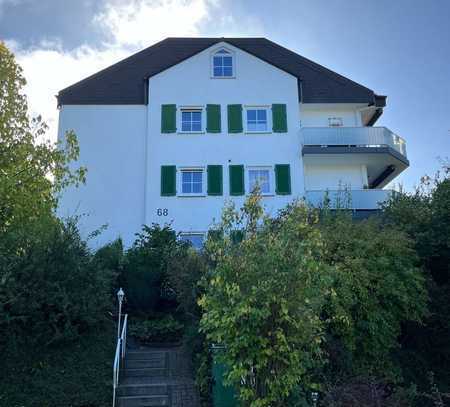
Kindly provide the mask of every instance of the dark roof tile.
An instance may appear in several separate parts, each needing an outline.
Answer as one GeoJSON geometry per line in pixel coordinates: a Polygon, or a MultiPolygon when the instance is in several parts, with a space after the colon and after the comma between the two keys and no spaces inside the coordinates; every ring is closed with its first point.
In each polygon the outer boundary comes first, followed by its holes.
{"type": "Polygon", "coordinates": [[[173,66],[215,44],[224,41],[253,55],[291,74],[299,79],[299,99],[305,103],[360,103],[375,104],[382,107],[385,103],[385,97],[376,95],[373,91],[295,53],[265,38],[167,38],[79,82],[60,91],[58,95],[58,105],[83,104],[145,104],[146,93],[145,89],[146,79],[173,66]]]}

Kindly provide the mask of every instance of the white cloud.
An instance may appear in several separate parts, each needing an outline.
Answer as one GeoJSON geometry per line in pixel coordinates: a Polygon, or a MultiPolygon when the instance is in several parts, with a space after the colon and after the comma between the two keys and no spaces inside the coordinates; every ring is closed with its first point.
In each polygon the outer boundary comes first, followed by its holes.
{"type": "Polygon", "coordinates": [[[95,21],[99,23],[110,30],[114,39],[114,43],[122,45],[143,46],[149,45],[157,40],[170,36],[194,36],[199,34],[198,25],[202,20],[208,16],[208,4],[211,2],[207,0],[161,0],[157,1],[147,0],[120,5],[108,5],[105,11],[95,17],[95,21]]]}
{"type": "MultiPolygon", "coordinates": [[[[48,134],[49,139],[56,140],[58,114],[55,95],[62,89],[124,58],[141,49],[169,36],[192,36],[207,35],[207,31],[213,34],[224,27],[223,35],[243,35],[238,26],[243,27],[246,34],[251,33],[251,26],[255,27],[258,33],[262,31],[258,21],[253,18],[237,22],[233,16],[225,12],[223,5],[219,4],[222,0],[134,0],[126,4],[118,2],[109,3],[100,14],[93,16],[93,21],[109,33],[111,40],[97,47],[90,45],[84,45],[70,51],[64,51],[60,42],[50,41],[42,41],[39,46],[31,49],[22,49],[19,43],[8,40],[8,44],[14,52],[28,82],[25,90],[28,96],[30,113],[34,115],[41,114],[50,127],[48,134]],[[215,13],[220,9],[220,18],[212,19],[211,13],[215,13]]],[[[21,1],[19,0],[0,0],[0,7],[3,1],[21,1]]]]}

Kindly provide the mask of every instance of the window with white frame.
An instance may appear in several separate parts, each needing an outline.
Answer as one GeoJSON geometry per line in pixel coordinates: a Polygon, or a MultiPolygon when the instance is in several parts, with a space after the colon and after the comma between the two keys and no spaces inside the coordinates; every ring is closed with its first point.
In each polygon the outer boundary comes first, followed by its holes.
{"type": "Polygon", "coordinates": [[[343,121],[342,117],[332,117],[328,118],[329,127],[342,127],[343,125],[343,121]]]}
{"type": "Polygon", "coordinates": [[[204,185],[204,170],[201,168],[182,168],[180,172],[181,176],[180,182],[181,186],[180,190],[182,195],[191,196],[199,195],[203,195],[205,190],[204,185]]]}
{"type": "Polygon", "coordinates": [[[272,181],[272,169],[269,167],[253,167],[248,169],[248,180],[249,190],[250,194],[256,187],[259,187],[260,193],[263,195],[268,195],[273,194],[272,181]]]}
{"type": "Polygon", "coordinates": [[[245,112],[246,118],[245,123],[246,121],[246,132],[269,132],[269,112],[267,107],[246,107],[245,112]]]}
{"type": "Polygon", "coordinates": [[[212,56],[212,76],[215,78],[229,78],[234,77],[234,60],[232,52],[224,48],[222,48],[215,52],[212,56]]]}
{"type": "Polygon", "coordinates": [[[205,237],[204,233],[200,233],[200,232],[196,233],[194,232],[190,232],[188,233],[181,233],[180,235],[180,239],[190,244],[193,248],[197,250],[201,250],[203,248],[204,242],[204,237],[205,237]]]}
{"type": "Polygon", "coordinates": [[[181,131],[189,133],[197,133],[203,131],[203,122],[202,118],[203,114],[203,108],[181,108],[181,131]]]}

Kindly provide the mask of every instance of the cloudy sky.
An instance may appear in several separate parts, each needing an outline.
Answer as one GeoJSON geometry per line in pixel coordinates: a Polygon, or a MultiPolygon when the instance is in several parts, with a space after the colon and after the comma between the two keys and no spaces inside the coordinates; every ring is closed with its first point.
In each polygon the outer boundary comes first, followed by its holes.
{"type": "Polygon", "coordinates": [[[28,80],[27,91],[32,112],[42,114],[50,125],[49,137],[55,140],[57,123],[56,95],[59,90],[123,58],[168,36],[265,36],[374,90],[379,94],[388,95],[388,106],[376,125],[386,126],[406,139],[411,166],[399,179],[408,188],[412,187],[424,173],[432,174],[439,166],[438,157],[445,159],[450,153],[450,0],[172,0],[0,0],[0,36],[16,54],[28,80]]]}

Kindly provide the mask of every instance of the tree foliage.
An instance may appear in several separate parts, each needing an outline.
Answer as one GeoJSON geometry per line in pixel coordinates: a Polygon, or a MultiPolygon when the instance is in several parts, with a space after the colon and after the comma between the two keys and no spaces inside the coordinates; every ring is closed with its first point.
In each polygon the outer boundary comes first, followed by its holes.
{"type": "Polygon", "coordinates": [[[56,193],[69,184],[83,182],[86,170],[82,168],[71,170],[69,164],[78,158],[79,149],[74,132],[67,132],[64,145],[58,145],[44,139],[47,127],[40,117],[30,118],[28,112],[27,99],[22,90],[26,83],[21,67],[16,63],[14,56],[7,48],[5,44],[0,42],[0,200],[0,233],[5,233],[16,225],[23,225],[38,219],[43,214],[47,216],[56,206],[56,193]]]}
{"type": "Polygon", "coordinates": [[[320,317],[323,299],[329,295],[331,283],[327,265],[322,261],[324,246],[318,229],[311,226],[306,207],[298,206],[294,214],[275,226],[268,217],[263,216],[258,196],[254,195],[246,203],[241,211],[236,211],[233,206],[226,208],[218,231],[224,235],[222,239],[210,238],[207,243],[207,251],[215,265],[205,283],[206,291],[200,301],[203,312],[201,326],[210,340],[226,346],[223,359],[229,369],[228,380],[239,387],[241,401],[252,406],[281,406],[294,387],[301,381],[308,381],[311,368],[321,363],[321,347],[324,336],[324,324],[320,317]],[[233,235],[236,229],[243,230],[243,241],[236,244],[233,235]]]}
{"type": "Polygon", "coordinates": [[[392,228],[385,230],[377,220],[356,222],[344,212],[319,211],[308,208],[301,202],[293,202],[274,219],[265,216],[257,194],[250,197],[240,211],[229,205],[224,211],[222,221],[208,239],[206,250],[212,268],[203,284],[205,292],[200,301],[203,312],[201,327],[210,341],[226,346],[222,358],[229,370],[227,378],[239,391],[239,396],[245,406],[280,406],[289,404],[288,396],[293,394],[300,385],[305,389],[324,388],[325,384],[347,377],[376,375],[392,382],[400,377],[391,354],[397,345],[397,338],[405,321],[420,321],[426,310],[426,294],[424,283],[411,242],[404,233],[392,228]],[[237,229],[242,240],[235,238],[237,229]]]}
{"type": "Polygon", "coordinates": [[[114,279],[103,267],[97,268],[96,261],[81,238],[73,222],[64,223],[57,219],[54,213],[57,203],[57,193],[70,184],[76,184],[84,180],[85,168],[71,169],[71,162],[78,158],[79,149],[75,135],[71,131],[67,135],[63,146],[45,140],[46,126],[39,117],[33,119],[29,117],[26,97],[22,90],[26,82],[13,54],[0,42],[0,332],[8,332],[8,337],[31,338],[47,343],[73,337],[102,318],[105,310],[110,303],[109,296],[114,279]]]}
{"type": "Polygon", "coordinates": [[[411,193],[403,192],[396,194],[384,208],[383,215],[383,221],[386,227],[394,227],[405,232],[412,240],[425,276],[430,299],[429,308],[430,312],[423,324],[408,323],[404,325],[400,341],[402,349],[397,355],[402,365],[404,374],[407,380],[419,384],[422,391],[428,387],[428,372],[434,371],[436,383],[445,391],[450,392],[450,371],[448,367],[450,363],[450,259],[450,167],[448,162],[443,162],[441,170],[434,177],[424,176],[415,190],[411,193]]]}
{"type": "Polygon", "coordinates": [[[336,277],[333,288],[336,294],[324,309],[329,319],[327,348],[330,356],[330,366],[341,379],[343,375],[377,375],[394,380],[400,373],[392,360],[391,353],[398,345],[397,339],[401,332],[401,324],[406,321],[420,321],[426,312],[427,298],[424,278],[418,265],[418,259],[411,240],[403,233],[393,228],[384,228],[377,218],[354,222],[351,214],[341,210],[335,213],[324,210],[320,225],[326,248],[324,261],[336,268],[336,277]]]}

